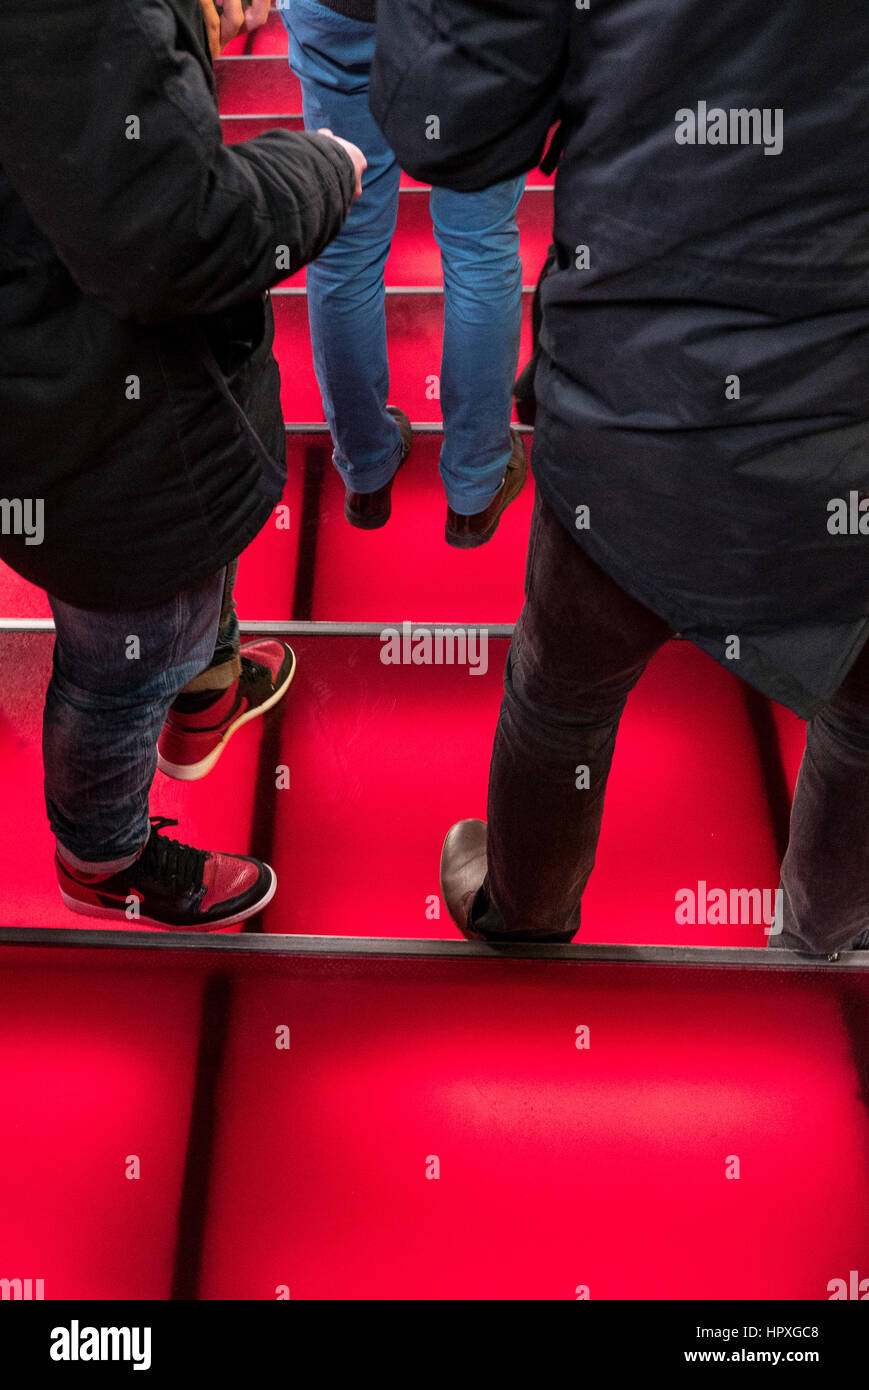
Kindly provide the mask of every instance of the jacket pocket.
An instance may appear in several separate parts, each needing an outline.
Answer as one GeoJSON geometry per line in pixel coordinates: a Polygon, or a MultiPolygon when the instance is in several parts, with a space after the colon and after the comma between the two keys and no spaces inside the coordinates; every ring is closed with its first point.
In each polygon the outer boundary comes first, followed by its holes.
{"type": "Polygon", "coordinates": [[[201,324],[217,365],[229,382],[242,372],[263,342],[266,331],[266,314],[267,292],[252,299],[230,310],[203,318],[201,324]]]}
{"type": "Polygon", "coordinates": [[[268,291],[232,311],[198,321],[199,362],[231,411],[237,433],[257,459],[262,486],[267,495],[276,500],[281,495],[286,478],[285,437],[280,395],[280,374],[272,352],[274,337],[274,318],[268,291]]]}

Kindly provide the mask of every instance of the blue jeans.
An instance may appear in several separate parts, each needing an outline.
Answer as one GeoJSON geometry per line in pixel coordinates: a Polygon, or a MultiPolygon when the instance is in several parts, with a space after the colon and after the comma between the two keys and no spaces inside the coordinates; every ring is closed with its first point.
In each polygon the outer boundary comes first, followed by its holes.
{"type": "MultiPolygon", "coordinates": [[[[401,442],[396,422],[386,411],[389,383],[383,274],[398,214],[400,168],[368,109],[368,88],[376,26],[340,16],[314,0],[294,0],[281,14],[289,36],[289,63],[301,82],[305,127],[324,127],[360,146],[368,161],[361,198],[354,204],[343,230],[307,271],[308,309],[315,371],[334,445],[334,461],[347,487],[362,494],[376,491],[391,479],[399,462],[401,442]]],[[[444,335],[440,382],[444,437],[440,468],[448,504],[466,516],[486,508],[500,487],[512,449],[509,426],[520,342],[522,277],[516,211],[524,186],[524,176],[473,194],[432,189],[430,207],[444,273],[444,335]]]]}
{"type": "Polygon", "coordinates": [[[149,792],[156,768],[156,743],[170,705],[179,692],[227,688],[239,673],[238,628],[232,597],[234,564],[159,605],[135,612],[109,613],[81,610],[48,595],[57,632],[43,723],[46,810],[62,856],[72,867],[84,872],[118,872],[132,862],[149,837],[149,792]]]}

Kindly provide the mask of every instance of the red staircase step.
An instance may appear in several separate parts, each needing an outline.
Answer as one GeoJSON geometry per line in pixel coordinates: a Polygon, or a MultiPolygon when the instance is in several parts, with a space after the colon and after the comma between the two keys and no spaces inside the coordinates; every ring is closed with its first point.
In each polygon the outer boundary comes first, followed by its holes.
{"type": "MultiPolygon", "coordinates": [[[[454,819],[484,815],[491,742],[500,701],[506,639],[489,639],[489,671],[471,676],[466,667],[385,667],[377,637],[291,637],[300,665],[289,695],[272,717],[239,731],[208,778],[196,783],[178,783],[158,773],[151,800],[152,813],[179,818],[178,837],[189,843],[272,858],[281,885],[261,924],[270,932],[455,939],[456,932],[441,905],[439,918],[425,915],[439,894],[438,867],[442,838],[454,819]],[[280,767],[290,771],[290,788],[276,790],[280,767]]],[[[764,945],[763,926],[680,926],[675,923],[675,894],[704,880],[712,888],[775,888],[778,872],[769,815],[739,683],[687,644],[673,643],[654,660],[628,705],[614,763],[598,860],[584,904],[581,940],[707,945],[764,945]]],[[[45,821],[40,744],[41,705],[50,669],[50,634],[1,634],[0,743],[5,786],[15,808],[15,834],[1,840],[2,925],[109,929],[106,923],[69,913],[61,903],[53,872],[53,841],[45,821]]],[[[427,618],[407,610],[401,597],[396,622],[427,618]]]]}
{"type": "MultiPolygon", "coordinates": [[[[386,284],[395,287],[423,286],[438,287],[442,284],[442,269],[439,249],[434,237],[427,190],[421,184],[401,189],[396,230],[385,272],[386,284]]],[[[517,220],[520,232],[520,253],[522,258],[524,283],[529,286],[535,285],[552,239],[553,208],[551,188],[545,184],[528,188],[519,205],[517,220]]],[[[284,281],[283,286],[300,287],[306,284],[306,267],[297,274],[284,281]]]]}
{"type": "MultiPolygon", "coordinates": [[[[273,746],[274,763],[289,767],[291,788],[275,793],[272,852],[282,888],[263,918],[268,932],[450,938],[456,933],[442,905],[439,918],[430,916],[430,898],[439,896],[438,867],[442,840],[451,823],[466,816],[484,816],[491,745],[501,696],[507,640],[489,640],[489,672],[472,676],[466,667],[383,666],[378,638],[293,638],[300,667],[273,746]]],[[[653,662],[627,706],[611,778],[598,860],[584,903],[582,941],[764,946],[763,925],[677,925],[676,893],[703,880],[711,887],[775,889],[778,867],[766,798],[739,681],[686,643],[671,643],[653,662]]],[[[394,621],[422,621],[430,615],[411,611],[399,592],[394,621]]]]}
{"type": "Polygon", "coordinates": [[[301,113],[302,99],[299,80],[288,66],[285,47],[283,56],[268,56],[260,53],[255,56],[222,56],[215,65],[215,76],[221,114],[301,113]]]}
{"type": "Polygon", "coordinates": [[[165,1300],[171,1298],[178,1216],[198,1045],[205,972],[162,961],[91,959],[87,969],[77,956],[37,947],[26,951],[6,944],[0,976],[0,1189],[0,1246],[3,1277],[42,1278],[44,1299],[165,1300]]]}
{"type": "MultiPolygon", "coordinates": [[[[0,1237],[5,1277],[43,1279],[45,1299],[169,1299],[183,1189],[207,1183],[198,1299],[577,1299],[703,1299],[826,1300],[831,1279],[862,1267],[869,1223],[864,1114],[846,1015],[869,1006],[866,972],[758,971],[749,968],[528,960],[224,955],[102,948],[71,951],[5,944],[0,985],[0,1044],[6,1064],[0,1084],[0,1237]],[[203,1126],[201,1053],[204,999],[217,967],[226,983],[226,1007],[208,1018],[210,1052],[221,1055],[219,1103],[203,1126]],[[808,1172],[836,1172],[836,1203],[803,1202],[808,1172]],[[184,1172],[193,1133],[200,1170],[184,1172]],[[725,1180],[735,1154],[743,1181],[725,1180]],[[140,1179],[126,1178],[132,1156],[140,1160],[140,1179]],[[578,1027],[587,1027],[587,1048],[576,1048],[578,1027]],[[289,1048],[275,1046],[281,1027],[288,1028],[289,1048]]],[[[187,1232],[186,1263],[200,1264],[187,1232]]]]}
{"type": "Polygon", "coordinates": [[[244,141],[266,131],[277,129],[292,131],[299,131],[305,129],[301,113],[282,116],[270,115],[255,117],[221,116],[221,124],[224,143],[230,145],[244,141]]]}
{"type": "MultiPolygon", "coordinates": [[[[223,1074],[201,1298],[274,1300],[283,1285],[293,1300],[438,1299],[552,1300],[599,1299],[827,1299],[830,1278],[865,1266],[869,1192],[865,1179],[865,1114],[840,1007],[844,978],[730,969],[497,960],[270,959],[246,958],[234,969],[234,1012],[223,1074]],[[807,1174],[836,1173],[836,1201],[806,1201],[807,1174]],[[728,1155],[738,1155],[742,1181],[726,1180],[728,1155]],[[274,1046],[277,1026],[289,1027],[289,1051],[274,1046]],[[576,1048],[577,1026],[589,1027],[589,1049],[576,1048]]],[[[852,970],[846,983],[869,1008],[869,977],[852,970]]]]}
{"type": "MultiPolygon", "coordinates": [[[[386,296],[387,326],[392,380],[390,397],[405,410],[413,421],[438,423],[441,419],[440,404],[435,395],[438,388],[442,343],[443,293],[413,293],[401,290],[386,296]]],[[[285,418],[291,421],[323,421],[324,415],[312,363],[307,317],[307,303],[304,295],[277,290],[272,295],[276,322],[275,352],[282,374],[282,399],[285,418]]],[[[523,329],[520,366],[531,354],[531,293],[523,295],[523,329]]]]}
{"type": "Polygon", "coordinates": [[[513,623],[523,602],[524,559],[533,500],[533,480],[506,512],[492,541],[474,550],[460,551],[447,546],[444,537],[446,502],[438,470],[442,434],[416,434],[412,453],[394,485],[391,520],[382,530],[366,532],[351,527],[344,519],[344,485],[331,463],[330,441],[326,435],[324,476],[316,538],[311,613],[302,615],[316,620],[387,623],[410,615],[430,621],[476,623],[513,623]]]}

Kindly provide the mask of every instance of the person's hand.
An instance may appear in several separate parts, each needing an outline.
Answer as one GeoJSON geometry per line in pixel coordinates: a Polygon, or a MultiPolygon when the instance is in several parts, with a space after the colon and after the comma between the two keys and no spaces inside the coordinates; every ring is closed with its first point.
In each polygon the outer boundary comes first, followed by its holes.
{"type": "Polygon", "coordinates": [[[212,59],[216,59],[230,41],[243,32],[252,32],[266,23],[270,10],[271,0],[251,0],[247,6],[240,0],[224,0],[218,5],[217,0],[200,0],[200,6],[205,20],[212,59]]]}
{"type": "Polygon", "coordinates": [[[266,23],[270,10],[271,0],[250,0],[249,7],[245,10],[244,23],[247,32],[251,32],[261,27],[266,23]]]}
{"type": "Polygon", "coordinates": [[[355,188],[353,197],[354,201],[362,194],[362,174],[367,167],[367,161],[361,150],[357,146],[342,138],[335,136],[331,129],[319,127],[316,133],[327,136],[343,147],[352,161],[355,173],[355,188]]]}

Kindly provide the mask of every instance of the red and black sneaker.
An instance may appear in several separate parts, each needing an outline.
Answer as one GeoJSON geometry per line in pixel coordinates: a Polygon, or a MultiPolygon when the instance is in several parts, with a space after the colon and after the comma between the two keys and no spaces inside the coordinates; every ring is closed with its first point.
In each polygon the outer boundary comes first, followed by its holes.
{"type": "Polygon", "coordinates": [[[284,642],[267,640],[251,643],[241,648],[241,675],[227,690],[179,695],[171,707],[158,740],[158,766],[163,773],[180,780],[196,780],[203,777],[213,768],[232,735],[247,722],[261,715],[274,706],[285,694],[295,674],[296,663],[293,651],[284,642]]]}
{"type": "Polygon", "coordinates": [[[151,834],[139,857],[126,869],[108,876],[85,875],[66,864],[58,853],[55,860],[63,903],[74,912],[123,921],[129,926],[137,923],[164,929],[200,932],[219,930],[241,922],[261,911],[274,896],[277,879],[271,867],[254,858],[200,850],[162,836],[160,831],[178,821],[151,816],[151,834]]]}

